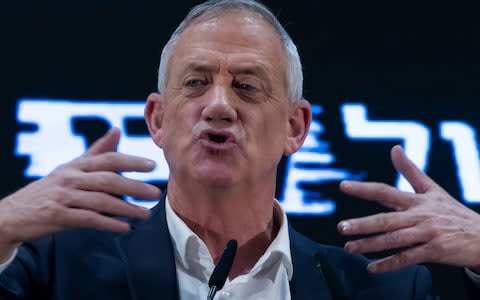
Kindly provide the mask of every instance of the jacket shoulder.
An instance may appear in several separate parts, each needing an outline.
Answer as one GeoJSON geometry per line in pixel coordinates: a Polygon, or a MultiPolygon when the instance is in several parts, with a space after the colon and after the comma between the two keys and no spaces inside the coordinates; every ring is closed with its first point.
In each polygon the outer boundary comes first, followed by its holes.
{"type": "Polygon", "coordinates": [[[427,299],[432,287],[431,277],[429,271],[423,266],[411,266],[397,271],[382,273],[369,273],[366,266],[373,261],[361,255],[351,254],[339,247],[317,243],[293,230],[290,235],[291,241],[292,252],[296,253],[292,257],[311,257],[314,263],[320,268],[327,283],[333,294],[340,297],[346,297],[349,299],[427,299]]]}

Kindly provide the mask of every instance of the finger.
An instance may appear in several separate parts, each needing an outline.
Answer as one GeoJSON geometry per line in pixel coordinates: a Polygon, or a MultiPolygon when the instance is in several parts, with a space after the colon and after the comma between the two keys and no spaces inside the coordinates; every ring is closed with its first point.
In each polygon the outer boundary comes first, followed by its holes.
{"type": "Polygon", "coordinates": [[[98,154],[106,152],[115,152],[120,138],[120,130],[117,128],[112,128],[104,135],[96,141],[90,147],[84,155],[86,156],[98,154]]]}
{"type": "Polygon", "coordinates": [[[397,210],[403,210],[407,209],[418,202],[412,193],[403,192],[393,187],[383,183],[371,182],[343,181],[340,184],[341,191],[351,196],[359,197],[360,198],[377,202],[384,206],[397,210]]]}
{"type": "Polygon", "coordinates": [[[102,171],[121,172],[127,171],[146,172],[150,171],[155,167],[155,162],[149,159],[137,156],[130,155],[114,152],[109,152],[94,156],[85,157],[74,162],[75,165],[81,170],[88,172],[102,171]]]}
{"type": "Polygon", "coordinates": [[[427,262],[428,254],[427,245],[423,244],[406,250],[401,252],[376,261],[371,263],[367,267],[368,271],[372,273],[376,273],[387,272],[397,270],[409,266],[421,263],[427,262]]]}
{"type": "Polygon", "coordinates": [[[79,178],[80,182],[78,187],[83,190],[102,192],[111,194],[122,195],[128,195],[136,198],[153,200],[160,198],[160,189],[150,184],[127,178],[111,172],[91,172],[79,178]]]}
{"type": "Polygon", "coordinates": [[[392,148],[391,153],[391,159],[394,166],[396,170],[402,174],[412,186],[417,193],[424,193],[433,188],[437,188],[438,186],[434,181],[417,167],[406,155],[401,146],[397,145],[392,148]]]}
{"type": "Polygon", "coordinates": [[[347,235],[371,234],[375,233],[388,232],[404,228],[413,226],[422,220],[418,219],[415,215],[405,212],[390,212],[388,213],[381,213],[370,216],[341,221],[337,226],[338,231],[342,234],[347,235]]]}
{"type": "Polygon", "coordinates": [[[65,227],[76,228],[92,228],[105,231],[120,232],[126,232],[130,230],[130,225],[126,222],[102,215],[92,211],[81,209],[70,208],[65,210],[62,215],[59,221],[65,227]]]}
{"type": "Polygon", "coordinates": [[[72,193],[72,198],[65,204],[72,208],[77,208],[86,209],[98,212],[111,214],[112,215],[136,218],[146,218],[150,217],[150,211],[147,209],[140,206],[134,205],[104,193],[96,192],[90,192],[77,190],[72,193]]]}
{"type": "Polygon", "coordinates": [[[350,253],[356,253],[360,254],[376,252],[393,249],[408,247],[429,241],[428,233],[417,228],[409,227],[375,236],[348,242],[345,245],[345,250],[350,253]]]}

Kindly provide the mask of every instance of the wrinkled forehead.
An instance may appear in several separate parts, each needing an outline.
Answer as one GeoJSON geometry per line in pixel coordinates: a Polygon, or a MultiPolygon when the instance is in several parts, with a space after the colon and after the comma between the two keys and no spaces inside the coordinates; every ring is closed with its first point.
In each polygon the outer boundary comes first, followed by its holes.
{"type": "Polygon", "coordinates": [[[260,60],[275,67],[273,71],[283,73],[282,77],[286,76],[286,55],[279,35],[271,25],[262,18],[260,14],[240,10],[224,12],[221,14],[211,14],[200,17],[193,23],[188,26],[179,36],[170,63],[170,67],[174,68],[179,61],[192,55],[192,53],[199,53],[199,49],[208,49],[218,51],[219,53],[232,55],[232,57],[242,57],[246,59],[260,60]]]}
{"type": "Polygon", "coordinates": [[[275,46],[283,51],[280,35],[272,25],[266,21],[262,15],[258,13],[237,8],[219,12],[217,11],[207,12],[197,18],[180,34],[179,38],[180,40],[185,36],[192,38],[191,32],[208,34],[209,32],[214,33],[224,29],[230,29],[231,38],[235,38],[239,44],[249,41],[254,42],[256,38],[260,37],[271,43],[270,47],[275,46]]]}
{"type": "Polygon", "coordinates": [[[258,12],[244,8],[238,7],[232,7],[234,8],[212,9],[205,12],[201,15],[192,20],[192,22],[185,29],[185,30],[193,25],[201,23],[207,23],[210,21],[217,19],[221,19],[235,17],[241,17],[244,21],[245,26],[261,23],[266,27],[270,27],[277,35],[279,39],[281,35],[275,26],[267,20],[265,16],[258,12]]]}

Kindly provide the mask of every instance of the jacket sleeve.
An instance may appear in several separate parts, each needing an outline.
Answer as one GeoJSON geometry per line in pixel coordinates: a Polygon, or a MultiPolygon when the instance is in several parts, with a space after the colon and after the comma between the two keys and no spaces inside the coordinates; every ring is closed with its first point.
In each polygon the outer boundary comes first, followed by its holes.
{"type": "Polygon", "coordinates": [[[0,300],[39,299],[49,298],[47,295],[51,280],[52,251],[53,247],[53,237],[47,237],[31,243],[25,243],[19,248],[16,257],[4,271],[0,275],[0,300]]]}
{"type": "Polygon", "coordinates": [[[427,268],[422,266],[418,266],[415,271],[414,282],[413,294],[412,299],[416,300],[435,299],[439,299],[439,298],[431,294],[432,290],[432,278],[427,268]]]}
{"type": "Polygon", "coordinates": [[[467,299],[472,300],[480,299],[480,286],[479,286],[475,283],[474,282],[471,277],[468,276],[466,272],[464,272],[464,279],[466,291],[467,299]]]}

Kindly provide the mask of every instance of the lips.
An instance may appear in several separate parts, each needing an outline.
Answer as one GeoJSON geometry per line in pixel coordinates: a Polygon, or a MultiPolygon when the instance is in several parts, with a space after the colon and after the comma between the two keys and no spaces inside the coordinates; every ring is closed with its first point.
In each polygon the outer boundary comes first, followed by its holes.
{"type": "Polygon", "coordinates": [[[232,147],[236,145],[236,141],[235,137],[231,132],[227,131],[214,130],[208,129],[210,130],[205,130],[201,132],[199,140],[205,146],[216,149],[227,149],[232,147]]]}

